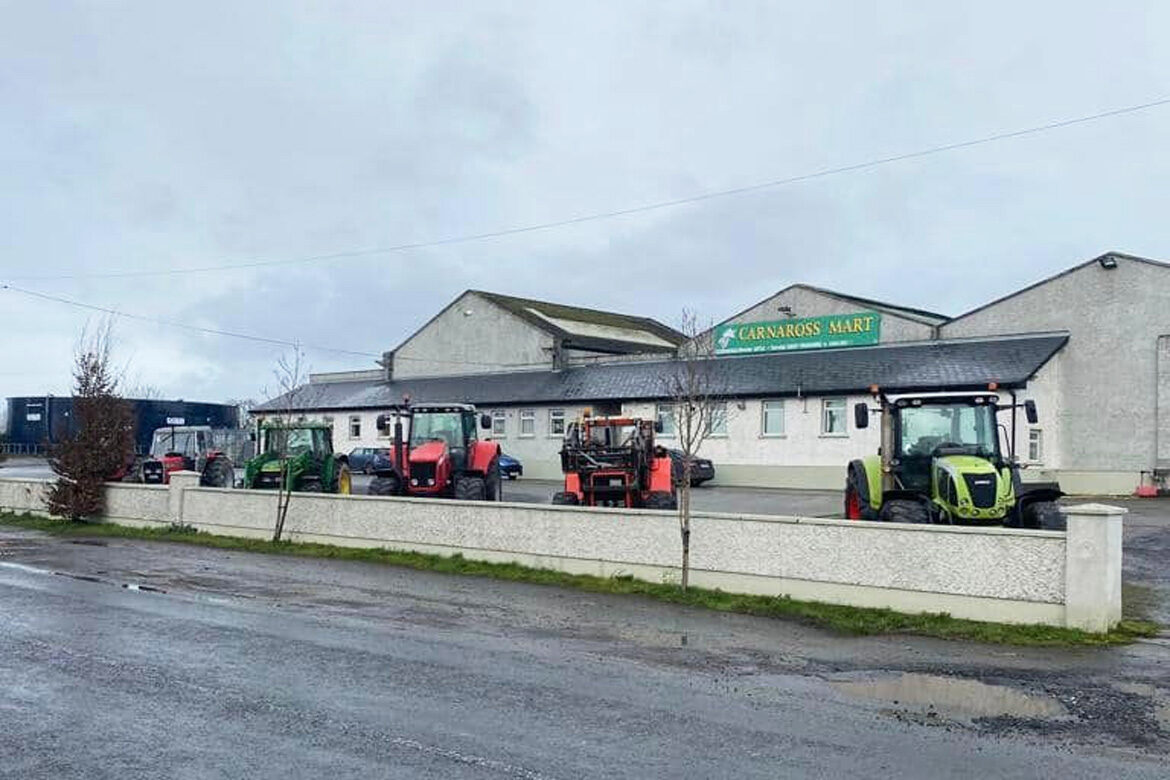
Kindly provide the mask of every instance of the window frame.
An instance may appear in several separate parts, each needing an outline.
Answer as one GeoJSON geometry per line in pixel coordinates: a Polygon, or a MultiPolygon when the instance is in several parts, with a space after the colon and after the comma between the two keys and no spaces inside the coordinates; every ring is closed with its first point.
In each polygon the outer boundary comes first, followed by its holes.
{"type": "MultiPolygon", "coordinates": [[[[728,405],[725,401],[718,404],[722,406],[722,413],[713,415],[708,417],[707,428],[705,435],[708,438],[728,438],[728,427],[729,416],[728,409],[728,405]],[[721,424],[721,430],[717,430],[713,424],[716,417],[719,417],[721,424]]],[[[712,411],[714,412],[715,403],[712,403],[712,411]]]]}
{"type": "Polygon", "coordinates": [[[657,438],[673,439],[677,437],[677,431],[674,410],[675,404],[667,402],[655,404],[655,422],[661,421],[663,429],[661,433],[656,433],[657,438]]]}
{"type": "Polygon", "coordinates": [[[849,437],[848,414],[848,399],[840,397],[822,398],[821,406],[820,437],[825,438],[845,438],[849,437]],[[828,431],[826,424],[828,420],[831,405],[840,403],[840,419],[842,427],[840,431],[828,431]]]}
{"type": "Polygon", "coordinates": [[[361,415],[349,415],[347,427],[349,441],[360,440],[362,437],[362,420],[361,415]],[[356,425],[356,434],[355,431],[355,423],[356,425]]]}
{"type": "Polygon", "coordinates": [[[563,438],[567,429],[567,417],[565,408],[550,408],[548,411],[548,438],[563,438]],[[554,430],[558,421],[560,425],[560,432],[554,430]]]}
{"type": "Polygon", "coordinates": [[[1043,464],[1044,454],[1043,427],[1029,427],[1026,444],[1027,450],[1027,462],[1031,464],[1043,464]],[[1036,445],[1037,454],[1033,457],[1033,444],[1036,445]],[[1033,440],[1034,433],[1036,438],[1033,440]]]}
{"type": "Polygon", "coordinates": [[[507,420],[506,411],[497,409],[490,412],[492,421],[491,434],[493,438],[507,438],[507,420]],[[497,420],[500,424],[497,431],[497,420]]]}
{"type": "Polygon", "coordinates": [[[759,434],[761,438],[787,438],[787,433],[786,419],[787,413],[787,407],[784,399],[761,399],[760,426],[760,432],[759,434]],[[768,407],[769,404],[779,404],[780,432],[771,432],[767,431],[768,407]]]}
{"type": "Polygon", "coordinates": [[[535,438],[536,434],[536,411],[533,407],[528,409],[520,409],[519,416],[518,438],[535,438]],[[525,432],[525,423],[531,423],[531,432],[525,432]]]}

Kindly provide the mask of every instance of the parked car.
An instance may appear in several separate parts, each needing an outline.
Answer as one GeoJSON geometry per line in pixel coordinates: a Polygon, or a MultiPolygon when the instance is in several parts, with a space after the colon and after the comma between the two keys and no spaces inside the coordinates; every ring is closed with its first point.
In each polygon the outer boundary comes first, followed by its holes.
{"type": "Polygon", "coordinates": [[[514,480],[523,475],[523,467],[520,461],[513,457],[501,452],[499,459],[499,466],[501,474],[509,479],[514,480]]]}
{"type": "Polygon", "coordinates": [[[351,471],[367,474],[373,473],[375,458],[380,455],[388,457],[389,453],[389,448],[363,447],[356,447],[348,453],[349,464],[351,471]]]}
{"type": "MultiPolygon", "coordinates": [[[[713,479],[715,475],[714,465],[710,459],[694,457],[692,461],[691,472],[691,486],[697,486],[713,479]]],[[[667,451],[671,459],[673,481],[677,484],[682,482],[684,469],[684,454],[681,450],[671,449],[667,451]]]]}

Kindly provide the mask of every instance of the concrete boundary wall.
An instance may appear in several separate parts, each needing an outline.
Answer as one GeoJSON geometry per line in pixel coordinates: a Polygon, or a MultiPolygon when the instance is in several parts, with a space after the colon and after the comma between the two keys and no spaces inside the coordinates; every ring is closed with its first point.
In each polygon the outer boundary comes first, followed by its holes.
{"type": "MultiPolygon", "coordinates": [[[[1070,509],[1068,533],[1011,529],[885,524],[815,518],[698,513],[693,516],[692,581],[695,586],[910,612],[947,612],[956,617],[1010,623],[1041,623],[1103,631],[1120,620],[1121,550],[1121,509],[1093,505],[1070,509]]],[[[680,549],[677,517],[674,513],[427,499],[296,494],[285,522],[288,540],[435,553],[603,576],[628,575],[653,582],[678,581],[680,549]]],[[[197,487],[198,475],[180,472],[168,487],[112,484],[107,495],[109,520],[130,525],[151,526],[182,522],[208,533],[269,539],[275,516],[275,495],[265,492],[197,487]]],[[[44,513],[44,480],[0,480],[0,510],[44,513]]]]}

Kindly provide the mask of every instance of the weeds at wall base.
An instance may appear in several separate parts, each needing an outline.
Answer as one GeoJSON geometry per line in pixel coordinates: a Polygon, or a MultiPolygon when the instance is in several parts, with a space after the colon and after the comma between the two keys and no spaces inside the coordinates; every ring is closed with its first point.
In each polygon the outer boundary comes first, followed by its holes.
{"type": "Polygon", "coordinates": [[[1160,628],[1156,623],[1133,617],[1126,618],[1112,631],[1102,634],[1052,626],[999,624],[958,619],[945,614],[908,614],[886,609],[852,607],[778,597],[736,594],[691,587],[684,591],[677,585],[646,582],[627,576],[603,577],[573,574],[510,563],[490,563],[465,559],[459,554],[448,556],[374,548],[353,548],[315,543],[265,540],[213,535],[185,526],[139,528],[107,523],[81,523],[24,515],[0,514],[0,524],[65,536],[108,537],[164,541],[267,554],[364,561],[428,571],[577,589],[589,592],[646,597],[670,603],[727,612],[790,620],[852,636],[902,634],[1025,646],[1103,646],[1124,644],[1157,634],[1160,628]]]}

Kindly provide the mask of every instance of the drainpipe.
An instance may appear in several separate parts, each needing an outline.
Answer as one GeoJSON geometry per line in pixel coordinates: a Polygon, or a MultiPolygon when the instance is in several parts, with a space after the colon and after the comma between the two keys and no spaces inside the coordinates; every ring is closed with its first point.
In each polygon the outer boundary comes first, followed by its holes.
{"type": "Polygon", "coordinates": [[[1155,373],[1154,380],[1155,384],[1153,426],[1154,424],[1154,454],[1152,468],[1155,475],[1158,473],[1159,459],[1161,455],[1161,424],[1162,390],[1163,370],[1170,370],[1170,366],[1163,366],[1163,351],[1170,355],[1170,334],[1163,334],[1156,337],[1155,342],[1155,373]]]}

